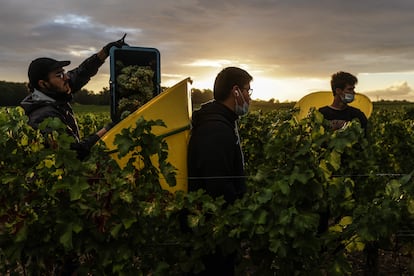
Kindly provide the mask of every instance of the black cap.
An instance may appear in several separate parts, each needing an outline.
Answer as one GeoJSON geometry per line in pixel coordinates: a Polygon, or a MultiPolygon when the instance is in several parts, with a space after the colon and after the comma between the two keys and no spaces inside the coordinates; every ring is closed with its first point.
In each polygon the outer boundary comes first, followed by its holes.
{"type": "Polygon", "coordinates": [[[39,80],[45,79],[50,72],[59,68],[66,66],[70,64],[70,61],[58,61],[54,59],[50,58],[42,57],[43,58],[38,58],[32,61],[29,66],[28,70],[29,84],[34,87],[37,87],[37,84],[39,80]]]}

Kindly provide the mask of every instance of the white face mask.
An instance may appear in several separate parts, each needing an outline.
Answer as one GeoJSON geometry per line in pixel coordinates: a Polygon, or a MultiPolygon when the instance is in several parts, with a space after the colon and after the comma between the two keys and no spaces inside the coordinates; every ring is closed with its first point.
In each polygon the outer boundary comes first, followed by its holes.
{"type": "Polygon", "coordinates": [[[354,101],[354,94],[348,93],[344,93],[344,96],[342,97],[342,101],[347,104],[348,103],[350,103],[354,101]]]}
{"type": "Polygon", "coordinates": [[[249,109],[249,104],[245,101],[244,96],[240,93],[243,103],[244,104],[240,106],[238,103],[237,99],[235,99],[235,113],[240,116],[242,116],[248,113],[249,109]]]}

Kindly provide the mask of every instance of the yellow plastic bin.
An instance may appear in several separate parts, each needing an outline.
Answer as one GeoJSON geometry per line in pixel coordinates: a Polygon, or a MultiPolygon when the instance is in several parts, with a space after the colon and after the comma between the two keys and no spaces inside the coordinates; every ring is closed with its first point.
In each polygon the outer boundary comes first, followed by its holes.
{"type": "MultiPolygon", "coordinates": [[[[153,98],[153,99],[125,118],[104,135],[102,139],[108,150],[116,150],[114,143],[115,136],[124,128],[135,127],[137,119],[142,117],[146,120],[161,120],[166,124],[167,128],[163,127],[154,127],[151,132],[156,135],[166,135],[165,141],[168,143],[168,160],[177,170],[176,179],[177,185],[173,187],[169,186],[160,172],[160,179],[161,187],[172,192],[179,190],[187,191],[187,146],[190,133],[190,127],[192,111],[191,92],[191,79],[187,78],[153,98]]],[[[125,167],[129,158],[127,155],[119,160],[117,152],[111,155],[117,162],[121,168],[125,167]]],[[[157,160],[152,161],[157,163],[157,160]]]]}
{"type": "MultiPolygon", "coordinates": [[[[331,105],[333,101],[333,93],[329,91],[317,91],[319,92],[314,92],[307,95],[303,97],[296,103],[294,107],[299,109],[298,113],[295,114],[295,117],[299,120],[305,118],[308,114],[311,108],[319,109],[319,108],[327,105],[331,105]]],[[[369,118],[373,110],[373,106],[371,100],[366,96],[357,92],[355,95],[355,100],[348,105],[355,107],[359,109],[364,113],[367,118],[369,118]]]]}

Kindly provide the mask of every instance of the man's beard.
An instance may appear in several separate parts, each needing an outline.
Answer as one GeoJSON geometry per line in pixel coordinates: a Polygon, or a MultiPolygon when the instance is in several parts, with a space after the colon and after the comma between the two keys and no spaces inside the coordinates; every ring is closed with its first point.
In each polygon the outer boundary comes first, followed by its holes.
{"type": "Polygon", "coordinates": [[[47,91],[44,91],[44,93],[54,99],[59,102],[70,102],[73,98],[73,97],[69,87],[68,89],[70,90],[64,92],[61,88],[49,83],[49,85],[47,91]]]}

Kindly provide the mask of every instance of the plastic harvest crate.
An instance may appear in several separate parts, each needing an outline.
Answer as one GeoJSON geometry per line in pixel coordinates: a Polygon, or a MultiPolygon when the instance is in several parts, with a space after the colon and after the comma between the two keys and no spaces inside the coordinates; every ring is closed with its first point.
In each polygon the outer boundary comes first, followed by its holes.
{"type": "Polygon", "coordinates": [[[131,47],[127,46],[127,47],[118,48],[112,47],[110,51],[110,84],[111,106],[111,117],[113,121],[118,121],[120,118],[120,116],[118,108],[120,99],[122,98],[119,92],[118,86],[117,79],[119,73],[116,65],[119,60],[125,66],[133,65],[144,66],[149,66],[154,71],[153,80],[154,91],[153,92],[153,97],[157,96],[161,92],[160,79],[160,53],[157,49],[153,48],[139,47],[131,47]]]}

